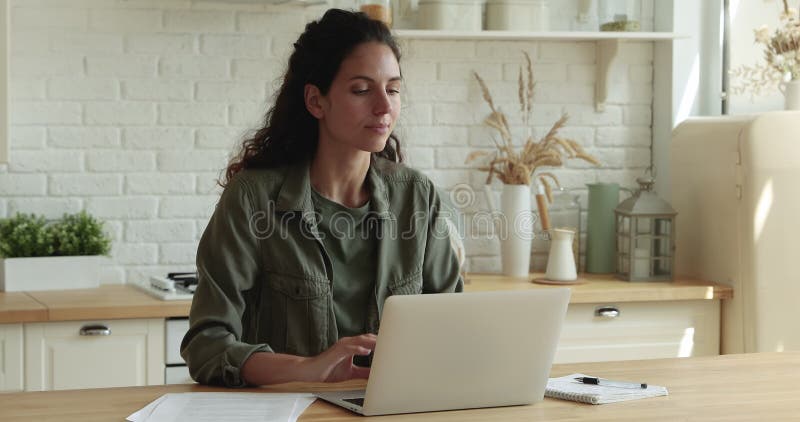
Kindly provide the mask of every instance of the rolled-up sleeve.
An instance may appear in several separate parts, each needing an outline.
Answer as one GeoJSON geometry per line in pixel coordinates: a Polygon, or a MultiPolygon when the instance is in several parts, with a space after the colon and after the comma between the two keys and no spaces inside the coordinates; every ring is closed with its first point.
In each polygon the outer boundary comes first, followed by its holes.
{"type": "Polygon", "coordinates": [[[457,253],[451,242],[451,236],[456,235],[447,220],[452,217],[445,208],[435,188],[431,183],[429,191],[429,212],[428,233],[425,248],[423,267],[423,293],[461,292],[463,288],[463,281],[460,274],[460,265],[457,253]]]}
{"type": "Polygon", "coordinates": [[[201,383],[240,387],[246,384],[241,374],[241,367],[251,354],[258,351],[272,351],[268,344],[249,344],[242,341],[243,327],[242,318],[245,311],[245,292],[251,289],[260,276],[260,245],[256,232],[249,227],[254,214],[251,197],[247,184],[240,179],[234,178],[224,191],[199,243],[196,262],[198,274],[198,284],[193,300],[190,313],[190,327],[181,344],[181,354],[187,363],[192,378],[201,383]]]}

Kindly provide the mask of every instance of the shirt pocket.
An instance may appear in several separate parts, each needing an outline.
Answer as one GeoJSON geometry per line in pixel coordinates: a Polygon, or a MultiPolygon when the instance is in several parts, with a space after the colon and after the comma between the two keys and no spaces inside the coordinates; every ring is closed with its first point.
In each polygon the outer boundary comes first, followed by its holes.
{"type": "Polygon", "coordinates": [[[268,273],[267,278],[264,301],[269,304],[269,313],[271,330],[270,339],[270,346],[277,352],[303,356],[313,356],[324,350],[328,344],[328,330],[330,307],[330,287],[327,281],[278,273],[268,273]]]}
{"type": "Polygon", "coordinates": [[[390,283],[388,287],[391,295],[410,295],[422,293],[422,287],[423,283],[421,270],[419,271],[401,278],[390,283]]]}

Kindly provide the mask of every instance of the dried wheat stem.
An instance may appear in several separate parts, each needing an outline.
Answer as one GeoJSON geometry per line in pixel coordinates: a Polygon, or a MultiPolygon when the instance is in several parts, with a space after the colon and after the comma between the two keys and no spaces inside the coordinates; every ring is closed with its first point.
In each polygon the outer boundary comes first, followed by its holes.
{"type": "Polygon", "coordinates": [[[499,117],[503,125],[506,136],[504,138],[508,147],[511,148],[512,146],[511,129],[506,117],[504,113],[498,113],[499,117]]]}
{"type": "Polygon", "coordinates": [[[547,134],[543,138],[544,143],[549,143],[553,139],[555,135],[566,123],[569,117],[567,113],[564,113],[558,121],[556,121],[547,134]]]}
{"type": "Polygon", "coordinates": [[[559,158],[548,157],[544,157],[536,160],[530,165],[533,167],[537,167],[548,166],[557,167],[563,164],[561,159],[559,158]]]}
{"type": "MultiPolygon", "coordinates": [[[[524,116],[525,120],[525,124],[528,125],[530,121],[530,117],[532,112],[532,108],[534,91],[535,83],[533,78],[532,63],[530,57],[527,52],[523,52],[525,57],[527,65],[527,77],[528,81],[526,94],[527,100],[527,108],[524,116]]],[[[520,89],[522,89],[522,82],[520,79],[520,89]]]]}
{"type": "Polygon", "coordinates": [[[590,155],[586,153],[583,152],[581,153],[576,154],[576,158],[578,158],[583,159],[583,160],[595,165],[599,165],[601,164],[597,159],[590,155]]]}
{"type": "Polygon", "coordinates": [[[570,158],[574,158],[576,156],[577,152],[565,139],[557,138],[555,138],[556,142],[561,146],[568,155],[570,158]]]}
{"type": "Polygon", "coordinates": [[[498,113],[495,107],[489,90],[484,81],[476,72],[472,72],[479,83],[481,88],[484,100],[489,104],[491,110],[495,113],[498,113]]]}
{"type": "MultiPolygon", "coordinates": [[[[519,71],[518,84],[519,88],[518,89],[518,97],[520,105],[520,113],[524,116],[527,110],[527,106],[523,89],[523,81],[522,68],[520,67],[519,71]]],[[[523,122],[526,124],[528,122],[523,122]]]]}
{"type": "Polygon", "coordinates": [[[541,172],[543,173],[539,173],[539,178],[541,179],[546,177],[551,179],[555,184],[558,188],[562,188],[560,183],[554,174],[549,172],[541,172]]]}
{"type": "Polygon", "coordinates": [[[490,155],[491,154],[485,151],[474,151],[469,154],[468,155],[465,160],[465,164],[470,162],[480,157],[482,157],[490,155]]]}

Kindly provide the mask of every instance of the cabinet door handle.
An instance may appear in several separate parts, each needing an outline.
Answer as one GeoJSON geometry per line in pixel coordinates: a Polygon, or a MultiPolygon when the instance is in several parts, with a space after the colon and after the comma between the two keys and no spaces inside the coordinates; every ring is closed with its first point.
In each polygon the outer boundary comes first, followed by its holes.
{"type": "Polygon", "coordinates": [[[595,312],[595,316],[605,318],[615,318],[619,316],[620,312],[618,308],[614,306],[604,306],[596,309],[595,312]]]}
{"type": "Polygon", "coordinates": [[[107,326],[101,325],[87,325],[80,328],[79,334],[82,336],[107,336],[111,335],[111,330],[107,326]]]}

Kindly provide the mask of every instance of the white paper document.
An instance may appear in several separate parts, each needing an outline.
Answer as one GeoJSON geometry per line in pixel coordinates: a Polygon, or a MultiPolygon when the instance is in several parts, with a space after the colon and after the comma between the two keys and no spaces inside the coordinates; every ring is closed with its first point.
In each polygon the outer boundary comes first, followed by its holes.
{"type": "Polygon", "coordinates": [[[131,422],[178,422],[189,421],[202,422],[206,421],[213,422],[223,421],[236,422],[295,422],[305,409],[312,404],[315,398],[312,394],[302,393],[274,393],[198,392],[196,393],[173,393],[165,394],[125,419],[131,422]]]}

